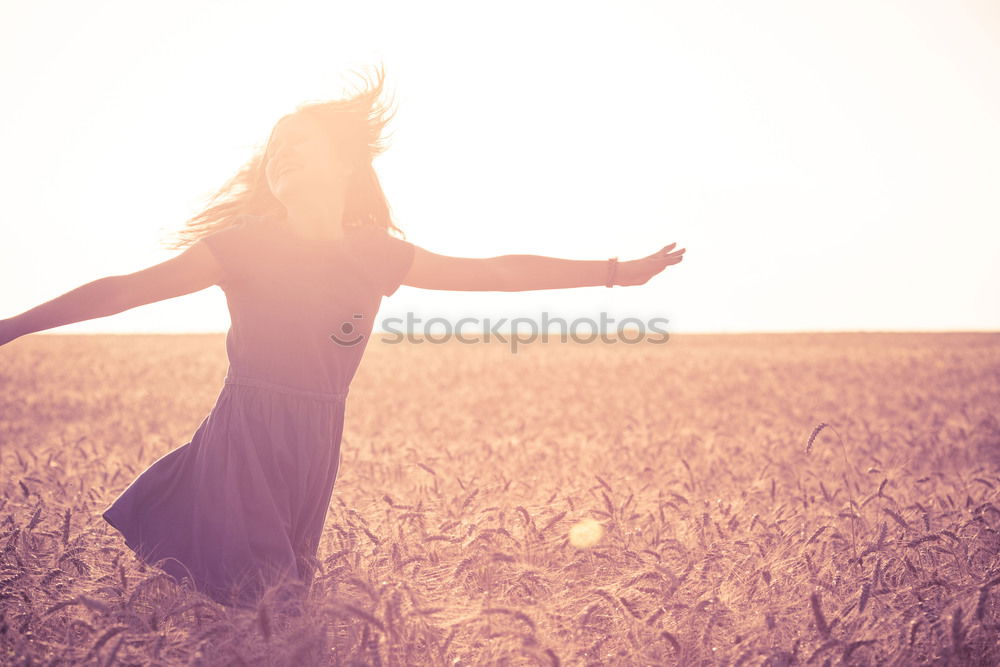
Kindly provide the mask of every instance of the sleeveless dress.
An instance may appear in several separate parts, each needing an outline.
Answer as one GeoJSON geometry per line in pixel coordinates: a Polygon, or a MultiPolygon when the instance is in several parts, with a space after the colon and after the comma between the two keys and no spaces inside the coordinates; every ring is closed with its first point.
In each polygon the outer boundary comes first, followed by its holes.
{"type": "Polygon", "coordinates": [[[374,228],[348,229],[341,239],[316,241],[295,236],[282,217],[242,215],[233,224],[201,238],[225,271],[218,284],[225,293],[232,322],[226,340],[229,368],[214,406],[188,442],[151,463],[103,512],[101,516],[124,536],[125,543],[145,563],[159,567],[180,583],[186,578],[199,591],[224,605],[252,609],[268,586],[291,577],[310,587],[316,570],[316,553],[342,458],[340,448],[348,389],[366,347],[382,297],[394,294],[412,263],[414,245],[374,228]]]}

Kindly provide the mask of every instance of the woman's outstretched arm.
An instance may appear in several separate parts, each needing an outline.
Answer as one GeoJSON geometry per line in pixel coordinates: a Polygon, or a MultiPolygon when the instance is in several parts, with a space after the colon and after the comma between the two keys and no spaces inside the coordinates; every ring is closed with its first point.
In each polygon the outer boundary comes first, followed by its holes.
{"type": "MultiPolygon", "coordinates": [[[[534,255],[506,255],[489,258],[474,258],[454,257],[436,254],[415,246],[412,264],[401,284],[426,289],[461,291],[519,291],[568,288],[605,285],[608,275],[608,260],[573,260],[534,255]]],[[[614,285],[641,285],[668,266],[679,263],[686,249],[672,250],[676,244],[671,243],[655,253],[641,259],[618,262],[614,285]]]]}
{"type": "Polygon", "coordinates": [[[80,321],[113,315],[139,306],[201,290],[219,282],[222,269],[213,255],[203,243],[197,242],[174,258],[135,273],[104,277],[88,283],[12,318],[0,320],[0,346],[24,335],[80,321]]]}

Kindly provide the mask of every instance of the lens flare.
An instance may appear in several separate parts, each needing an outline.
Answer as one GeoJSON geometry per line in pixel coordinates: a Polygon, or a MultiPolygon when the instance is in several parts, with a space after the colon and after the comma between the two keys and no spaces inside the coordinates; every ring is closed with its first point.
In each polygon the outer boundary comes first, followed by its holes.
{"type": "Polygon", "coordinates": [[[585,549],[594,546],[602,539],[604,532],[602,524],[595,520],[588,518],[580,521],[572,526],[569,530],[568,538],[571,545],[577,548],[585,549]]]}

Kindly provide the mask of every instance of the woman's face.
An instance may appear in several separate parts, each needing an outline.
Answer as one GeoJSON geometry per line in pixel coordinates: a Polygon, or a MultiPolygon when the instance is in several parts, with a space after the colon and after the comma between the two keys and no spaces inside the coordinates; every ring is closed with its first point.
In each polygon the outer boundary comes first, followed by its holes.
{"type": "Polygon", "coordinates": [[[293,114],[278,120],[268,142],[265,161],[265,173],[269,187],[276,198],[287,204],[287,200],[320,199],[335,196],[342,197],[347,180],[353,171],[337,153],[335,142],[329,131],[317,118],[303,114],[293,114]]]}

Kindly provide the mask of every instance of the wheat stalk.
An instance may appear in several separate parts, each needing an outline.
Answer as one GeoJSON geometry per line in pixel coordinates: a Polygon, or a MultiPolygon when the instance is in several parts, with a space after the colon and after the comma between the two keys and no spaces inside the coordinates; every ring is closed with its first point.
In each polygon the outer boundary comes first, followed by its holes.
{"type": "Polygon", "coordinates": [[[829,425],[825,422],[821,422],[814,428],[808,438],[805,450],[806,455],[807,454],[811,453],[813,444],[816,438],[821,431],[829,425]]]}

